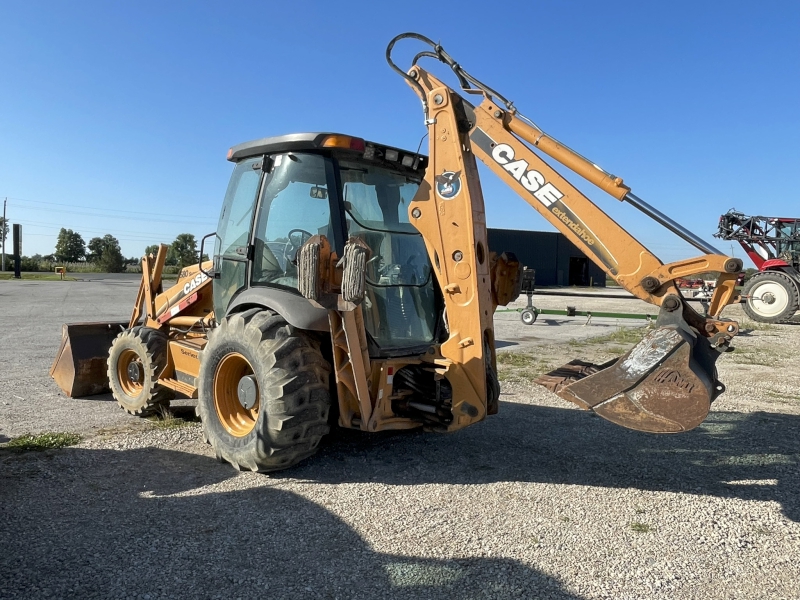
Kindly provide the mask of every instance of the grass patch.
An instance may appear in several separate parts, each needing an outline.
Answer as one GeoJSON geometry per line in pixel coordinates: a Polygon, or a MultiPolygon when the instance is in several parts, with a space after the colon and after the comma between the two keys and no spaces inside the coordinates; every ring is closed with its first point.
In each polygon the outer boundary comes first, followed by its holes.
{"type": "Polygon", "coordinates": [[[496,357],[498,365],[517,367],[525,367],[532,366],[541,360],[532,355],[519,352],[501,352],[496,354],[496,357]]]}
{"type": "Polygon", "coordinates": [[[82,440],[82,436],[74,433],[58,432],[47,432],[36,435],[26,434],[13,439],[5,444],[0,445],[0,447],[13,450],[18,452],[39,451],[61,448],[74,445],[78,443],[82,440]]]}
{"type": "Polygon", "coordinates": [[[739,323],[740,331],[744,330],[745,331],[751,330],[760,331],[772,332],[777,330],[778,326],[774,324],[770,323],[766,323],[755,321],[748,319],[742,319],[739,323]]]}
{"type": "Polygon", "coordinates": [[[764,393],[769,397],[781,400],[792,401],[800,401],[800,395],[790,394],[782,392],[775,391],[770,389],[766,389],[764,393]]]}
{"type": "Polygon", "coordinates": [[[731,354],[731,359],[734,363],[765,366],[780,366],[785,358],[783,353],[772,348],[747,349],[747,348],[736,347],[731,354]]]}
{"type": "Polygon", "coordinates": [[[651,525],[645,523],[637,522],[633,522],[629,524],[631,530],[637,533],[648,533],[652,531],[651,525]]]}
{"type": "Polygon", "coordinates": [[[608,334],[579,340],[570,340],[569,345],[575,347],[581,347],[593,345],[614,344],[619,344],[632,345],[640,342],[646,333],[651,329],[647,327],[621,327],[608,334]]]}
{"type": "Polygon", "coordinates": [[[550,362],[528,353],[520,352],[500,352],[496,354],[498,369],[498,378],[501,382],[520,381],[532,381],[539,376],[550,371],[554,368],[550,362]]]}
{"type": "MultiPolygon", "coordinates": [[[[58,281],[62,280],[61,276],[53,273],[21,273],[21,279],[24,280],[53,281],[58,281]]],[[[15,278],[13,272],[2,272],[0,275],[0,280],[11,280],[15,278]]],[[[75,277],[65,276],[63,280],[68,281],[76,281],[75,277]]]]}
{"type": "Polygon", "coordinates": [[[155,428],[162,429],[176,429],[194,424],[190,421],[188,421],[174,415],[169,408],[159,408],[159,413],[148,418],[148,420],[155,428]]]}

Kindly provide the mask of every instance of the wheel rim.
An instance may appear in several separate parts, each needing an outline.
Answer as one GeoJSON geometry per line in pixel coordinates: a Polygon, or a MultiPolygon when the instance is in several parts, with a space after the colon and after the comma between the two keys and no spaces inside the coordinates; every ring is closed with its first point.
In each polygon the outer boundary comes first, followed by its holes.
{"type": "Polygon", "coordinates": [[[528,311],[524,311],[522,314],[522,319],[523,323],[528,324],[532,324],[534,320],[534,314],[528,311]]]}
{"type": "Polygon", "coordinates": [[[789,294],[785,288],[777,282],[770,281],[766,281],[753,287],[750,293],[750,306],[758,313],[766,317],[772,317],[782,314],[787,308],[790,301],[789,294]]]}
{"type": "Polygon", "coordinates": [[[258,418],[259,404],[258,398],[251,409],[245,408],[239,400],[238,387],[240,380],[244,377],[254,373],[252,367],[245,357],[238,353],[230,353],[221,360],[214,375],[213,397],[216,413],[223,427],[232,435],[236,437],[244,437],[254,429],[258,418]]]}
{"type": "Polygon", "coordinates": [[[117,363],[117,378],[124,393],[131,398],[136,398],[142,393],[143,389],[144,366],[138,354],[134,350],[126,349],[121,353],[117,363]],[[138,365],[138,379],[132,379],[130,376],[130,366],[135,363],[138,365]]]}

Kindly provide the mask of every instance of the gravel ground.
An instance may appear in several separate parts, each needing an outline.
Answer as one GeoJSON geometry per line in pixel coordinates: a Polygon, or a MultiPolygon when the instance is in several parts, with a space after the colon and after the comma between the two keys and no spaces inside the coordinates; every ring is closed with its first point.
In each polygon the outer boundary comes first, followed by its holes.
{"type": "MultiPolygon", "coordinates": [[[[497,329],[503,352],[516,352],[515,361],[501,362],[501,413],[456,434],[401,433],[377,435],[343,431],[327,440],[318,455],[286,473],[270,476],[237,472],[215,460],[196,423],[167,427],[128,417],[110,401],[63,399],[46,373],[58,344],[60,321],[124,318],[136,285],[125,282],[56,283],[57,287],[24,288],[25,282],[0,282],[4,316],[0,316],[0,436],[47,430],[79,431],[88,437],[75,448],[18,454],[0,449],[0,598],[64,597],[341,598],[800,598],[800,326],[759,326],[738,336],[737,351],[719,358],[720,379],[729,387],[703,425],[683,435],[655,436],[625,430],[568,405],[530,382],[530,374],[575,357],[601,361],[631,344],[614,338],[595,344],[586,337],[611,334],[637,321],[607,320],[584,327],[582,319],[552,318],[524,328],[514,313],[498,314],[497,329]]],[[[638,301],[583,299],[568,302],[579,309],[645,311],[638,301]]],[[[559,308],[564,299],[537,298],[537,306],[559,308]]]]}

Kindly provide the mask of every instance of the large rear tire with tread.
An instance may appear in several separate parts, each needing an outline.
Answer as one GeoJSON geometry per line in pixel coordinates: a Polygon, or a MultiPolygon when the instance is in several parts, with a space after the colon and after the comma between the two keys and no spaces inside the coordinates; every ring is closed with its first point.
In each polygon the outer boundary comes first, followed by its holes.
{"type": "Polygon", "coordinates": [[[197,415],[201,418],[206,441],[212,445],[219,460],[228,462],[237,469],[266,472],[288,468],[315,453],[320,440],[329,431],[328,418],[331,403],[329,389],[330,366],[321,353],[319,343],[303,332],[293,328],[279,315],[270,310],[253,309],[224,318],[211,335],[200,356],[197,415]]]}
{"type": "Polygon", "coordinates": [[[797,312],[800,301],[797,288],[789,276],[777,271],[767,271],[754,275],[745,285],[741,293],[747,297],[743,307],[744,312],[753,320],[766,323],[777,323],[789,320],[797,312]]]}
{"type": "Polygon", "coordinates": [[[147,416],[169,405],[169,401],[174,397],[174,391],[158,384],[158,376],[167,364],[167,335],[158,330],[142,326],[136,326],[119,334],[112,343],[107,362],[107,372],[112,393],[119,405],[130,414],[140,416],[147,416]]]}

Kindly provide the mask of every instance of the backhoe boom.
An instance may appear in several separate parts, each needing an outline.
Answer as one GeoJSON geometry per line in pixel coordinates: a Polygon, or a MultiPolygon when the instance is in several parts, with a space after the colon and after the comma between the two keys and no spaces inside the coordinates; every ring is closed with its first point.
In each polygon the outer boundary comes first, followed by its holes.
{"type": "Polygon", "coordinates": [[[631,193],[620,178],[606,172],[522,119],[511,103],[467,73],[440,46],[417,34],[403,34],[391,42],[386,57],[422,99],[428,130],[430,160],[425,181],[409,208],[411,221],[423,235],[446,302],[451,338],[442,345],[442,374],[457,381],[454,371],[463,371],[478,396],[484,363],[494,365],[493,330],[484,258],[487,254],[484,204],[475,159],[482,162],[623,287],[636,296],[660,307],[658,328],[628,354],[611,365],[573,365],[545,377],[543,383],[563,397],[620,424],[645,431],[670,432],[690,429],[704,420],[711,401],[724,388],[717,380],[714,362],[738,331],[737,323],[718,317],[725,306],[737,300],[734,285],[742,261],[726,256],[631,193]],[[562,163],[617,199],[628,201],[706,254],[666,265],[534,152],[525,142],[562,163]],[[720,272],[708,316],[701,316],[684,301],[674,279],[709,271],[720,272]],[[465,92],[482,95],[482,102],[475,106],[416,63],[420,57],[435,57],[452,68],[465,92]],[[390,60],[393,44],[406,36],[429,43],[435,51],[419,53],[406,74],[390,60]]]}

